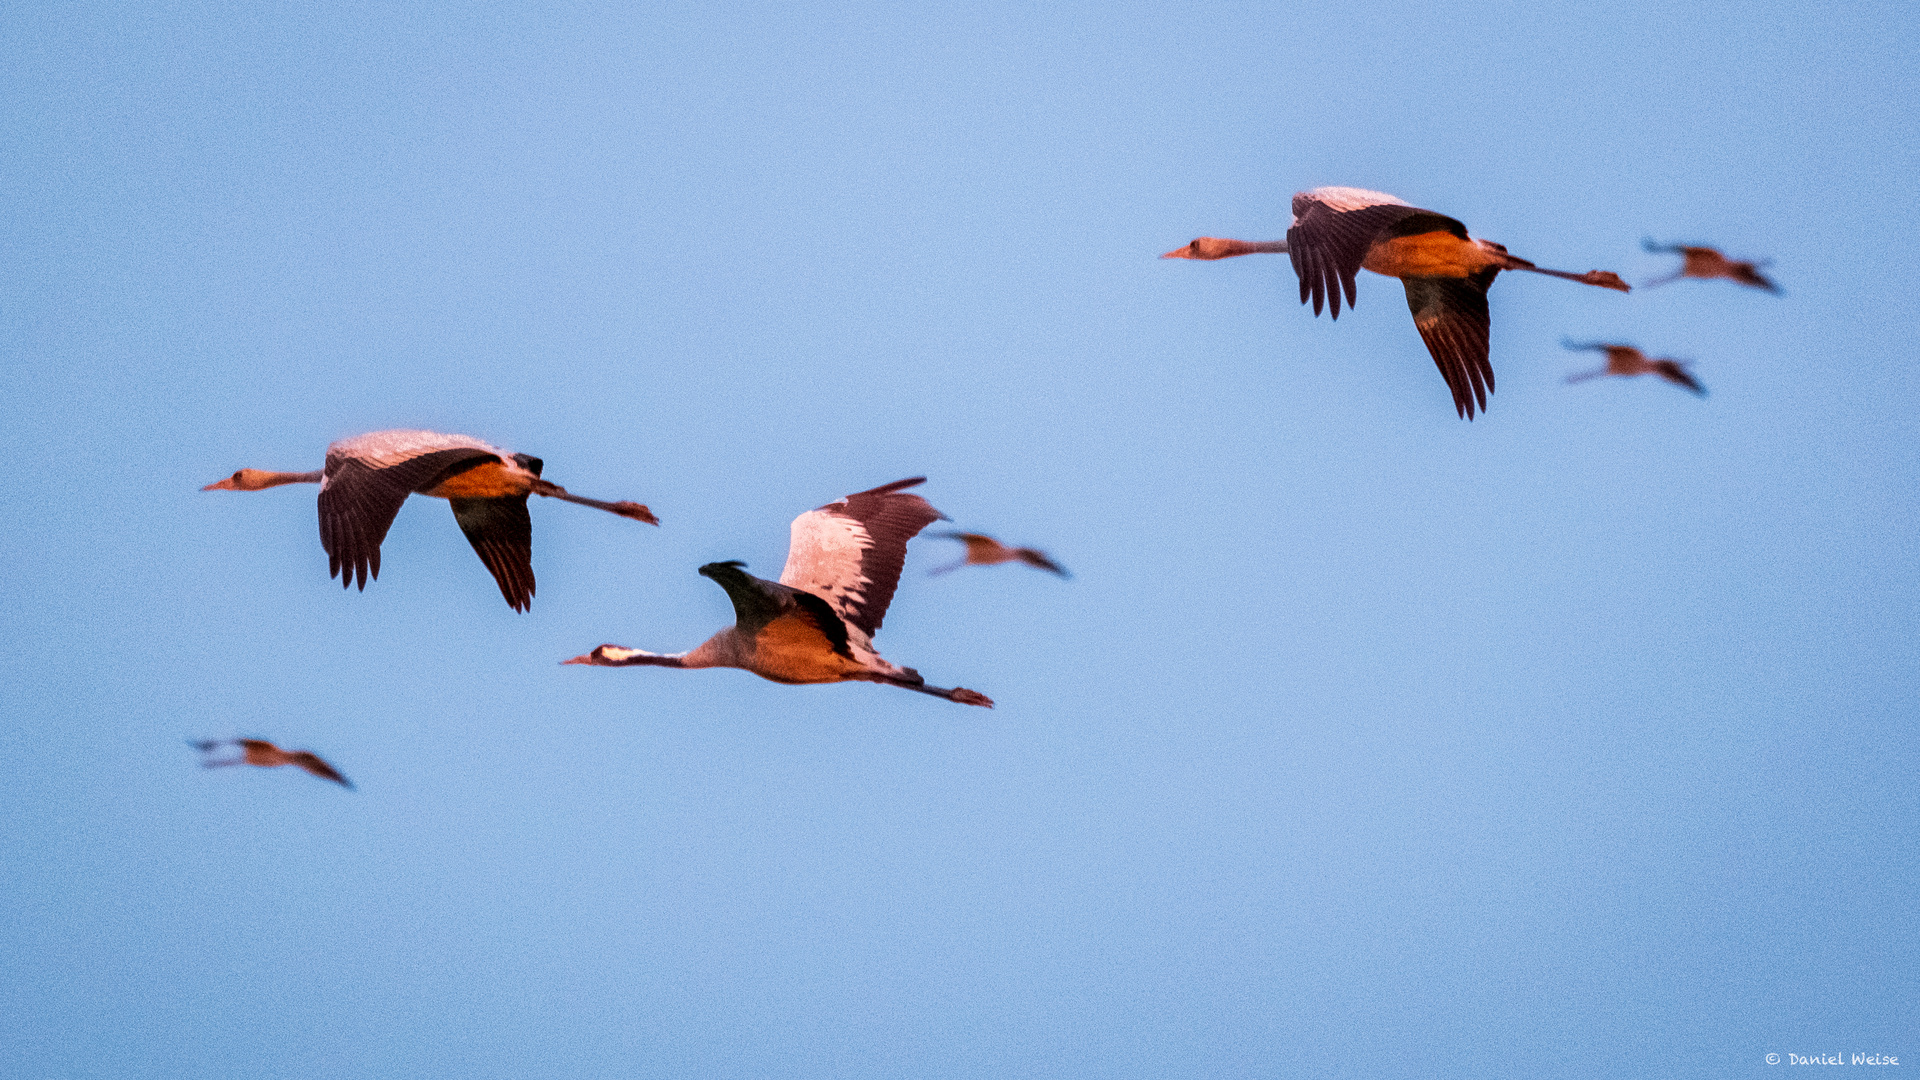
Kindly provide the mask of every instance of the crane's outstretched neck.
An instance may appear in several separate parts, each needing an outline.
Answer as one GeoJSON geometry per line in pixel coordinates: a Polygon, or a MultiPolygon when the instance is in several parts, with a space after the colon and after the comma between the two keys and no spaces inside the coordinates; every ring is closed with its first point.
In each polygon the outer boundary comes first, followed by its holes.
{"type": "Polygon", "coordinates": [[[200,490],[230,490],[253,491],[294,483],[322,483],[324,476],[324,470],[299,473],[246,469],[240,469],[227,478],[205,486],[200,490]]]}
{"type": "Polygon", "coordinates": [[[1201,237],[1180,248],[1162,255],[1163,259],[1172,258],[1206,260],[1214,260],[1257,253],[1289,253],[1288,241],[1284,239],[1273,241],[1255,242],[1209,237],[1201,237]]]}
{"type": "Polygon", "coordinates": [[[611,512],[615,514],[659,526],[659,519],[644,505],[629,501],[608,502],[572,495],[559,485],[540,479],[535,479],[532,488],[534,493],[611,512]]]}

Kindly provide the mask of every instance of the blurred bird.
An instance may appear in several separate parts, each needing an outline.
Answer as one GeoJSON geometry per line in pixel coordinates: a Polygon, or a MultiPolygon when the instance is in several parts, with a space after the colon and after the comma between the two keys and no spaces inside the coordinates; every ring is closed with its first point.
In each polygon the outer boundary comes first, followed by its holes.
{"type": "Polygon", "coordinates": [[[1781,292],[1776,285],[1758,272],[1758,268],[1770,264],[1771,260],[1753,261],[1737,261],[1729,259],[1716,249],[1703,246],[1661,245],[1646,237],[1642,246],[1649,252],[1659,254],[1680,254],[1684,257],[1681,267],[1670,275],[1647,282],[1645,287],[1652,287],[1688,277],[1706,279],[1724,278],[1748,286],[1765,290],[1777,295],[1781,292]]]}
{"type": "Polygon", "coordinates": [[[660,522],[645,505],[625,501],[609,503],[572,495],[560,486],[541,479],[542,459],[500,449],[468,436],[412,430],[392,430],[367,434],[331,443],[323,470],[295,473],[243,469],[201,490],[255,491],[293,483],[321,483],[318,506],[322,544],[329,556],[330,574],[363,590],[369,577],[377,579],[380,568],[380,545],[409,493],[448,499],[459,525],[513,609],[526,612],[536,589],[531,561],[531,524],[526,505],[531,493],[597,508],[652,525],[660,522]]]}
{"type": "Polygon", "coordinates": [[[1567,383],[1576,383],[1603,376],[1619,376],[1628,377],[1651,374],[1705,397],[1706,391],[1686,370],[1682,362],[1667,358],[1649,359],[1638,349],[1629,345],[1608,343],[1577,343],[1565,339],[1562,344],[1570,350],[1603,352],[1608,359],[1604,368],[1568,376],[1567,383]]]}
{"type": "Polygon", "coordinates": [[[1452,393],[1458,415],[1472,420],[1476,401],[1482,412],[1495,383],[1489,360],[1490,315],[1485,293],[1501,270],[1523,270],[1625,292],[1631,288],[1613,272],[1595,270],[1582,274],[1545,269],[1512,255],[1500,244],[1471,238],[1459,220],[1408,205],[1394,196],[1355,188],[1323,187],[1293,196],[1293,221],[1284,241],[1254,242],[1203,237],[1161,257],[1212,260],[1262,252],[1289,254],[1299,280],[1301,303],[1311,300],[1316,317],[1326,301],[1337,320],[1343,289],[1349,308],[1357,301],[1357,271],[1364,269],[1402,280],[1415,324],[1452,393]]]}
{"type": "Polygon", "coordinates": [[[241,756],[222,760],[209,759],[203,762],[204,767],[211,768],[246,764],[265,767],[296,766],[315,776],[336,782],[353,791],[353,785],[323,759],[308,751],[285,751],[268,741],[256,739],[192,741],[191,745],[209,755],[221,746],[230,743],[242,750],[241,756]]]}
{"type": "Polygon", "coordinates": [[[897,686],[964,704],[993,707],[988,697],[966,688],[945,689],[927,685],[916,671],[887,662],[873,648],[872,637],[879,629],[902,572],[907,541],[933,521],[945,518],[920,496],[902,492],[925,481],[918,476],[858,493],[799,516],[792,522],[789,554],[778,583],[746,574],[738,561],[709,563],[698,570],[725,589],[736,611],[736,622],[688,653],[658,654],[607,644],[562,663],[602,666],[658,666],[674,668],[736,667],[787,685],[867,680],[897,686]]]}
{"type": "Polygon", "coordinates": [[[937,535],[962,541],[966,546],[965,556],[958,562],[931,570],[930,575],[941,575],[968,565],[995,565],[1016,560],[1067,578],[1072,576],[1044,553],[1032,548],[1010,548],[992,537],[982,534],[958,532],[946,532],[937,535]]]}

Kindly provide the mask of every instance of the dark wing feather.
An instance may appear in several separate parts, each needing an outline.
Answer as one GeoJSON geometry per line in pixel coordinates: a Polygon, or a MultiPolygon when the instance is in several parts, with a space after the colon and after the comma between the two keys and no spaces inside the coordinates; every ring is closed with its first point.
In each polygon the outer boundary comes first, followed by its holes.
{"type": "Polygon", "coordinates": [[[1739,262],[1731,264],[1730,275],[1736,282],[1775,293],[1780,291],[1776,284],[1758,272],[1753,262],[1739,262]]]}
{"type": "Polygon", "coordinates": [[[1698,395],[1704,396],[1706,392],[1703,386],[1678,362],[1667,359],[1653,361],[1652,366],[1655,373],[1667,381],[1685,388],[1698,395]]]}
{"type": "Polygon", "coordinates": [[[1474,416],[1476,400],[1481,411],[1486,409],[1486,395],[1494,389],[1494,378],[1489,359],[1490,317],[1485,291],[1494,274],[1484,274],[1472,279],[1450,278],[1404,278],[1403,283],[1415,324],[1451,391],[1459,415],[1470,420],[1474,416]]]}
{"type": "Polygon", "coordinates": [[[903,569],[907,542],[930,523],[945,518],[923,498],[903,491],[924,482],[924,477],[914,477],[852,495],[797,517],[792,526],[789,556],[779,582],[822,598],[841,619],[871,636],[879,630],[903,569]]]}
{"type": "Polygon", "coordinates": [[[1022,561],[1031,566],[1052,572],[1063,577],[1072,577],[1069,573],[1043,552],[1030,548],[1019,548],[1014,551],[1015,556],[1022,561]]]}
{"type": "Polygon", "coordinates": [[[308,751],[297,751],[288,755],[288,762],[318,777],[336,782],[351,790],[353,786],[346,778],[318,756],[308,751]]]}
{"type": "Polygon", "coordinates": [[[377,580],[380,564],[380,546],[407,495],[430,485],[450,467],[479,458],[498,458],[487,451],[467,447],[429,452],[388,466],[373,466],[356,458],[329,453],[318,503],[322,544],[329,556],[330,576],[340,575],[344,588],[357,583],[362,590],[370,577],[377,580]]]}
{"type": "Polygon", "coordinates": [[[1303,193],[1294,196],[1293,211],[1297,221],[1287,232],[1288,250],[1300,282],[1301,303],[1311,300],[1315,316],[1320,313],[1324,299],[1330,304],[1332,317],[1337,319],[1341,309],[1341,292],[1345,293],[1348,307],[1353,307],[1357,297],[1356,275],[1373,243],[1400,220],[1415,215],[1440,216],[1401,204],[1377,204],[1349,210],[1338,210],[1303,193]]]}
{"type": "Polygon", "coordinates": [[[847,626],[827,602],[814,594],[780,583],[767,581],[745,572],[738,561],[705,564],[697,572],[712,579],[726,591],[736,611],[736,628],[743,636],[753,637],[776,619],[799,616],[809,619],[826,638],[836,653],[851,659],[847,626]]]}
{"type": "Polygon", "coordinates": [[[527,506],[529,495],[499,497],[449,499],[456,520],[481,560],[493,576],[509,605],[517,611],[527,611],[535,591],[535,580],[531,564],[531,524],[527,506]]]}

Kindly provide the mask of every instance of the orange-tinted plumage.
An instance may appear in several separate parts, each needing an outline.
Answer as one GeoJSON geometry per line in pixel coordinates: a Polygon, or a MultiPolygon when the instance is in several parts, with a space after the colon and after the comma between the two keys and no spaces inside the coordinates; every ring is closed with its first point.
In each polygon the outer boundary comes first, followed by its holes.
{"type": "Polygon", "coordinates": [[[289,765],[297,767],[315,776],[338,783],[351,790],[354,786],[328,763],[312,752],[303,750],[287,751],[266,740],[245,738],[230,740],[213,740],[197,742],[192,745],[209,755],[220,746],[230,744],[241,750],[240,756],[227,759],[214,759],[210,756],[202,764],[209,768],[240,765],[249,765],[271,768],[289,765]]]}
{"type": "Polygon", "coordinates": [[[1673,273],[1646,283],[1646,287],[1665,284],[1682,278],[1727,279],[1746,286],[1779,294],[1780,290],[1774,283],[1759,273],[1759,268],[1768,264],[1769,260],[1752,261],[1732,260],[1713,247],[1685,245],[1661,245],[1647,238],[1642,244],[1647,251],[1658,254],[1680,254],[1683,259],[1681,267],[1673,273]]]}
{"type": "Polygon", "coordinates": [[[1625,292],[1631,288],[1613,272],[1596,270],[1581,274],[1545,269],[1509,253],[1503,245],[1470,237],[1463,223],[1439,213],[1416,208],[1391,195],[1357,188],[1323,187],[1293,196],[1293,221],[1284,241],[1252,242],[1202,237],[1162,258],[1213,260],[1261,252],[1290,254],[1299,283],[1301,303],[1311,302],[1316,317],[1325,305],[1337,320],[1344,300],[1350,308],[1357,299],[1357,272],[1363,269],[1401,279],[1416,328],[1450,390],[1459,416],[1469,419],[1484,409],[1495,382],[1490,361],[1490,316],[1485,295],[1501,271],[1527,271],[1625,292]]]}
{"type": "Polygon", "coordinates": [[[1606,354],[1607,362],[1602,369],[1570,375],[1566,382],[1575,383],[1605,376],[1628,377],[1651,374],[1703,397],[1706,393],[1704,387],[1687,371],[1684,362],[1669,358],[1650,358],[1633,346],[1615,343],[1595,343],[1579,344],[1569,341],[1562,343],[1573,351],[1597,351],[1606,354]]]}
{"type": "Polygon", "coordinates": [[[936,575],[943,574],[968,565],[995,565],[1016,561],[1054,573],[1064,578],[1072,576],[1043,552],[1033,548],[1007,546],[991,536],[976,533],[948,532],[939,535],[962,541],[966,547],[965,556],[958,562],[937,568],[929,573],[936,575]]]}

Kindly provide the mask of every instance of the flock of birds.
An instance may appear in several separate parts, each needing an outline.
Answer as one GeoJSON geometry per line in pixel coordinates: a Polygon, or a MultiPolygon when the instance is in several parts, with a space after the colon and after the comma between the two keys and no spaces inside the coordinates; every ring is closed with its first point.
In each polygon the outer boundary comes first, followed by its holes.
{"type": "MultiPolygon", "coordinates": [[[[917,476],[843,497],[793,519],[787,560],[778,581],[756,577],[739,561],[709,562],[697,570],[728,593],[736,621],[690,651],[663,654],[605,643],[563,664],[684,668],[734,667],[785,684],[872,681],[989,709],[993,700],[973,689],[932,687],[914,670],[883,659],[873,645],[903,570],[907,543],[943,515],[912,489],[926,480],[917,476]]],[[[1209,261],[1256,253],[1288,253],[1299,281],[1301,303],[1338,314],[1356,303],[1359,269],[1401,279],[1416,327],[1452,393],[1458,415],[1470,420],[1494,388],[1486,292],[1501,271],[1525,271],[1629,293],[1631,287],[1611,271],[1551,271],[1509,253],[1503,245],[1470,237],[1462,222],[1381,193],[1346,187],[1325,187],[1294,195],[1292,224],[1283,240],[1258,242],[1202,237],[1161,257],[1209,261]]],[[[333,442],[319,471],[286,473],[243,468],[202,490],[257,491],[288,484],[317,483],[320,536],[332,576],[361,589],[380,574],[380,546],[403,503],[413,493],[449,500],[457,522],[513,610],[526,612],[535,593],[528,500],[534,494],[584,505],[657,526],[660,522],[645,504],[585,499],[543,478],[542,459],[501,449],[466,435],[395,429],[333,442]]],[[[352,789],[345,777],[310,750],[286,751],[263,739],[192,741],[210,767],[291,765],[352,789]],[[241,751],[235,758],[214,757],[227,744],[241,751]]],[[[1700,394],[1705,392],[1680,360],[1648,357],[1629,344],[1566,342],[1567,348],[1605,353],[1606,367],[1570,376],[1568,381],[1651,374],[1700,394]]],[[[1658,245],[1648,240],[1647,251],[1682,255],[1680,269],[1648,286],[1685,278],[1724,279],[1777,293],[1755,262],[1732,261],[1711,247],[1658,245]]],[[[966,545],[962,559],[931,571],[937,576],[967,566],[1018,562],[1068,578],[1067,571],[1038,549],[1007,546],[985,533],[934,533],[966,545]]]]}

